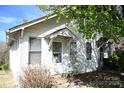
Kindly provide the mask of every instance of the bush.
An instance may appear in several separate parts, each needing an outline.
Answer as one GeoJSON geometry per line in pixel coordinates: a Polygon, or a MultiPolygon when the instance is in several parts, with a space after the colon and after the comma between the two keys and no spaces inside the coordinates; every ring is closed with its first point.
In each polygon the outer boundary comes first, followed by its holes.
{"type": "Polygon", "coordinates": [[[113,63],[116,67],[117,65],[118,70],[124,70],[124,51],[118,51],[114,53],[113,54],[110,58],[110,59],[113,63]]]}
{"type": "Polygon", "coordinates": [[[0,62],[0,66],[1,66],[6,63],[5,62],[5,61],[1,60],[0,62]]]}
{"type": "Polygon", "coordinates": [[[23,88],[48,88],[52,87],[52,78],[51,78],[49,70],[42,68],[44,67],[38,66],[33,66],[35,67],[31,66],[29,66],[24,69],[23,70],[22,74],[20,75],[19,82],[19,86],[23,88]]]}
{"type": "Polygon", "coordinates": [[[4,64],[3,61],[0,61],[0,70],[2,70],[2,65],[4,64]]]}
{"type": "Polygon", "coordinates": [[[4,70],[6,71],[9,70],[9,64],[4,64],[2,65],[3,69],[4,70]]]}

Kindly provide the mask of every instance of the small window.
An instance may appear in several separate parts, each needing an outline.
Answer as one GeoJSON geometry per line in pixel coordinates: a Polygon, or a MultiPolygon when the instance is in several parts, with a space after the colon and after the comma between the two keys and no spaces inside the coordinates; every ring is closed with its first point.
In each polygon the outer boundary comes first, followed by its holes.
{"type": "Polygon", "coordinates": [[[40,64],[41,62],[41,39],[35,38],[30,38],[29,43],[30,46],[29,51],[29,63],[32,64],[40,64]]]}
{"type": "Polygon", "coordinates": [[[76,57],[77,59],[77,46],[76,42],[71,42],[70,45],[70,58],[71,62],[76,62],[77,61],[76,57]]]}
{"type": "Polygon", "coordinates": [[[53,54],[54,62],[59,63],[61,63],[62,50],[62,43],[60,42],[53,42],[52,48],[53,50],[53,54]]]}
{"type": "Polygon", "coordinates": [[[92,43],[88,42],[86,44],[86,54],[87,60],[91,60],[92,48],[91,44],[92,43]]]}

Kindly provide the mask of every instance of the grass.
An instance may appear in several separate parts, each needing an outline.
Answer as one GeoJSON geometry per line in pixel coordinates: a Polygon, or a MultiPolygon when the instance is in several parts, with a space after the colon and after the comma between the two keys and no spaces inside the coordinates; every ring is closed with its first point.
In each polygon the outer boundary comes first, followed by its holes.
{"type": "Polygon", "coordinates": [[[11,72],[9,71],[0,71],[0,88],[12,88],[16,87],[15,82],[13,78],[13,76],[11,72]]]}

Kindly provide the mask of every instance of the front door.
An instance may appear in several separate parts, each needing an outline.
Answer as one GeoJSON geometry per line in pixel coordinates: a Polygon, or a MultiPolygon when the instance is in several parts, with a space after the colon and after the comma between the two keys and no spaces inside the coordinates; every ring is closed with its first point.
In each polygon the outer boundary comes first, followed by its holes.
{"type": "Polygon", "coordinates": [[[55,69],[53,69],[57,72],[61,72],[62,70],[62,42],[53,42],[52,45],[52,50],[53,62],[55,65],[55,69]]]}

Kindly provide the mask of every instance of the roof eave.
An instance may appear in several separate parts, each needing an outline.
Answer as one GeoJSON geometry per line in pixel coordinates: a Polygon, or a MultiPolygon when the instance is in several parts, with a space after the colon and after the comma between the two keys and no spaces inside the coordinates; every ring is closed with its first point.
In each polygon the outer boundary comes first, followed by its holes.
{"type": "Polygon", "coordinates": [[[25,28],[29,27],[38,23],[46,21],[46,19],[50,19],[56,17],[58,15],[56,14],[53,15],[48,17],[47,16],[42,19],[36,21],[31,23],[29,22],[30,23],[22,26],[21,25],[18,27],[14,29],[10,30],[11,29],[7,30],[8,35],[10,33],[12,33],[18,31],[25,28]]]}

